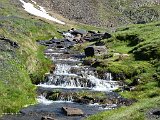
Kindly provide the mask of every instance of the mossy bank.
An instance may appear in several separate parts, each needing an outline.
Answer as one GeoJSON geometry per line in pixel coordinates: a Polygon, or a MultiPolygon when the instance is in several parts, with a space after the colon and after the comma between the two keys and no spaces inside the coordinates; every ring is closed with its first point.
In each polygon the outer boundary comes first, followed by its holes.
{"type": "Polygon", "coordinates": [[[84,25],[79,25],[75,24],[63,26],[41,18],[33,16],[25,11],[24,10],[20,1],[18,0],[1,0],[0,5],[0,39],[0,54],[0,97],[1,95],[0,104],[0,115],[3,113],[8,113],[17,112],[23,107],[27,105],[34,104],[36,103],[36,93],[35,91],[36,87],[32,83],[36,84],[43,79],[45,73],[49,72],[52,62],[44,56],[44,51],[45,47],[39,45],[35,40],[47,40],[54,37],[61,37],[57,31],[60,30],[65,30],[69,29],[73,27],[93,29],[95,27],[84,25]],[[14,48],[8,41],[2,40],[3,38],[7,39],[18,44],[18,48],[14,48]]]}
{"type": "Polygon", "coordinates": [[[160,28],[160,22],[155,22],[155,23],[135,25],[132,25],[125,27],[118,28],[113,34],[112,38],[100,41],[105,44],[108,49],[107,55],[96,57],[87,58],[87,60],[95,60],[100,62],[100,66],[97,66],[97,70],[101,73],[101,72],[108,71],[113,74],[114,80],[121,81],[126,85],[122,90],[116,90],[123,96],[129,98],[134,98],[138,100],[138,102],[130,106],[120,108],[110,111],[103,112],[88,118],[88,120],[120,120],[118,119],[127,120],[140,120],[149,119],[147,115],[150,111],[152,109],[160,108],[160,73],[159,69],[160,65],[159,61],[160,59],[159,54],[160,56],[160,34],[159,36],[160,28]]]}
{"type": "Polygon", "coordinates": [[[44,48],[39,46],[36,42],[36,40],[41,39],[48,39],[55,36],[55,26],[53,25],[33,17],[25,12],[22,7],[17,7],[22,5],[17,1],[1,0],[0,5],[0,34],[1,38],[6,38],[12,41],[17,43],[19,47],[15,48],[8,42],[4,40],[0,39],[0,46],[1,44],[0,53],[0,97],[1,95],[0,104],[0,114],[5,113],[17,112],[26,105],[32,104],[36,103],[36,95],[35,90],[36,88],[32,83],[34,83],[38,80],[42,80],[45,73],[49,71],[51,63],[49,60],[44,57],[43,52],[44,48]]]}

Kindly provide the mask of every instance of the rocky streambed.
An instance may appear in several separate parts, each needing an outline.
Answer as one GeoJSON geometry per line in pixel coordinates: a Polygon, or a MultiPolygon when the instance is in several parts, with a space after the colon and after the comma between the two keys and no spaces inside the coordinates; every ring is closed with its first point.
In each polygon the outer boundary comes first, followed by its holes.
{"type": "Polygon", "coordinates": [[[78,51],[74,51],[70,49],[73,46],[80,41],[76,41],[70,40],[66,38],[62,40],[38,41],[38,42],[48,47],[45,51],[45,55],[51,59],[55,65],[55,67],[50,73],[46,74],[45,79],[41,83],[37,84],[37,98],[38,104],[27,107],[22,109],[19,114],[15,115],[6,115],[1,118],[3,120],[49,120],[53,120],[57,119],[60,120],[78,120],[84,118],[88,116],[104,110],[114,109],[120,106],[125,105],[129,105],[136,101],[132,100],[129,100],[122,97],[116,93],[111,91],[118,89],[120,86],[119,82],[113,80],[111,73],[105,72],[100,78],[95,68],[88,66],[83,65],[83,59],[85,56],[85,54],[78,51]]]}

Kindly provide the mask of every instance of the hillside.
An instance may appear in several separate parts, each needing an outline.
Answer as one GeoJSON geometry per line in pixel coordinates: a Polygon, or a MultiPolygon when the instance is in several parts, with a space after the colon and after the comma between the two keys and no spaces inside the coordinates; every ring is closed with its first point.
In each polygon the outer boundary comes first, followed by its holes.
{"type": "Polygon", "coordinates": [[[133,23],[139,23],[137,24],[144,23],[142,24],[147,23],[152,21],[156,21],[160,19],[160,1],[154,0],[104,0],[54,0],[44,0],[46,1],[39,0],[35,0],[39,5],[45,6],[48,10],[52,12],[53,11],[63,16],[64,17],[74,21],[77,21],[83,23],[101,27],[107,27],[114,28],[118,26],[125,25],[133,23]]]}
{"type": "MultiPolygon", "coordinates": [[[[44,56],[43,52],[46,47],[39,46],[36,40],[46,40],[51,38],[60,36],[57,30],[65,30],[71,27],[70,25],[62,26],[64,25],[57,24],[49,20],[32,15],[26,12],[22,6],[23,4],[18,0],[1,0],[0,3],[0,63],[0,91],[1,98],[0,100],[1,104],[0,105],[1,111],[0,109],[0,114],[4,113],[17,112],[19,111],[19,109],[27,105],[36,103],[36,93],[35,91],[36,87],[31,83],[37,83],[37,81],[43,80],[45,73],[49,72],[51,65],[51,61],[44,56]],[[19,46],[15,48],[13,43],[15,43],[19,46]]],[[[92,29],[94,27],[86,25],[81,25],[82,29],[84,27],[92,29]]],[[[81,27],[76,24],[72,24],[72,28],[74,26],[81,27]]]]}
{"type": "MultiPolygon", "coordinates": [[[[115,91],[127,98],[133,98],[137,100],[137,102],[130,106],[124,106],[115,110],[107,111],[97,114],[88,118],[90,120],[113,120],[138,120],[149,119],[148,114],[152,109],[160,109],[160,63],[160,24],[159,20],[160,12],[159,8],[160,4],[157,0],[142,0],[133,2],[133,0],[119,0],[115,1],[107,0],[101,0],[97,2],[96,0],[80,0],[82,1],[74,0],[75,1],[69,0],[44,0],[46,1],[39,0],[35,0],[39,5],[44,6],[50,15],[54,15],[66,23],[67,24],[59,24],[41,17],[35,16],[26,12],[23,7],[23,3],[18,0],[1,0],[0,3],[0,76],[0,116],[3,113],[7,113],[18,112],[22,107],[37,103],[36,98],[35,84],[40,81],[44,80],[44,76],[53,66],[50,60],[43,55],[45,47],[38,45],[37,40],[47,40],[56,37],[60,38],[61,37],[57,30],[63,31],[74,27],[88,30],[110,31],[113,37],[101,41],[107,47],[107,55],[88,57],[83,60],[92,61],[92,67],[96,59],[99,63],[99,66],[94,66],[99,73],[108,72],[112,73],[114,80],[123,82],[126,86],[124,91],[120,89],[115,91]],[[111,32],[111,31],[113,27],[115,32],[111,32]],[[130,24],[132,23],[139,23],[137,24],[130,24]]],[[[83,51],[85,47],[93,43],[84,42],[86,43],[76,45],[73,50],[83,51]]],[[[25,0],[34,4],[34,1],[25,0]]],[[[40,7],[35,4],[36,9],[40,7]]]]}
{"type": "MultiPolygon", "coordinates": [[[[122,81],[127,85],[124,91],[118,90],[120,94],[128,98],[133,98],[139,101],[128,107],[122,107],[116,110],[103,112],[99,114],[92,116],[88,120],[119,120],[119,119],[126,120],[138,120],[153,119],[150,113],[156,109],[159,110],[160,106],[159,101],[160,103],[160,73],[159,69],[160,65],[159,58],[160,60],[160,36],[159,34],[160,30],[159,26],[160,22],[155,22],[157,23],[152,23],[144,25],[132,25],[125,27],[118,28],[114,34],[113,32],[113,37],[107,40],[103,41],[106,45],[109,50],[107,56],[95,57],[101,64],[96,68],[101,72],[106,71],[110,71],[114,75],[114,79],[122,81]]],[[[92,60],[95,58],[90,58],[86,60],[92,60]]]]}
{"type": "Polygon", "coordinates": [[[49,24],[38,19],[34,18],[25,12],[21,6],[21,3],[17,0],[11,1],[5,0],[1,0],[0,5],[0,59],[1,63],[0,64],[0,97],[1,95],[0,104],[0,114],[5,113],[12,112],[16,112],[25,105],[32,104],[36,102],[35,97],[36,97],[35,92],[35,86],[30,82],[39,79],[43,79],[44,74],[49,68],[50,62],[44,57],[43,52],[44,47],[39,47],[36,42],[37,39],[41,39],[48,38],[55,35],[55,29],[54,25],[49,25],[49,24]],[[4,37],[12,42],[16,42],[19,47],[15,48],[11,43],[3,39],[4,37]]]}

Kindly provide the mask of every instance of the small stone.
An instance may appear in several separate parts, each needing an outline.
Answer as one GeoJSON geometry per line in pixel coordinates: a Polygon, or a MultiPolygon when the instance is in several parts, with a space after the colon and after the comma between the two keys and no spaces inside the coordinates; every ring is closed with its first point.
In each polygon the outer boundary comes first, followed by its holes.
{"type": "Polygon", "coordinates": [[[40,119],[43,120],[57,120],[55,118],[46,116],[44,116],[40,119]]]}

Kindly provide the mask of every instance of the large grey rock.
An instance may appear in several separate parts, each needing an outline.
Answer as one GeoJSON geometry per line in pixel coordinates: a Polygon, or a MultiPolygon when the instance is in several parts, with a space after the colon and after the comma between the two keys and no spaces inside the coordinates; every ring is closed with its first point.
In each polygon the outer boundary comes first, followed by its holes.
{"type": "Polygon", "coordinates": [[[82,110],[77,108],[66,107],[62,107],[62,109],[67,116],[82,116],[84,114],[82,110]]]}

